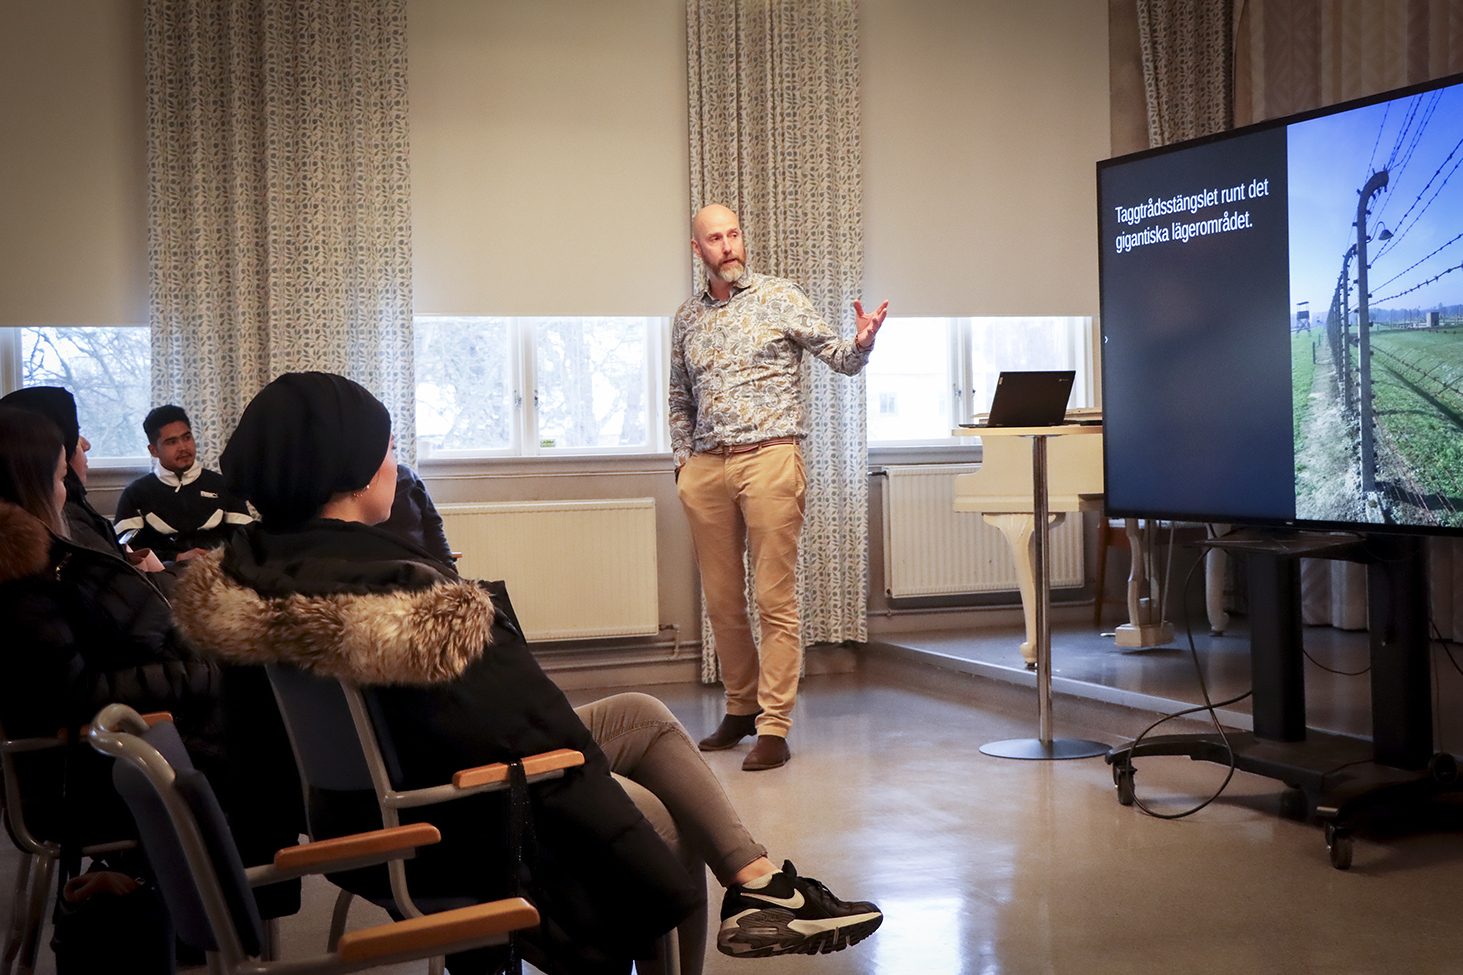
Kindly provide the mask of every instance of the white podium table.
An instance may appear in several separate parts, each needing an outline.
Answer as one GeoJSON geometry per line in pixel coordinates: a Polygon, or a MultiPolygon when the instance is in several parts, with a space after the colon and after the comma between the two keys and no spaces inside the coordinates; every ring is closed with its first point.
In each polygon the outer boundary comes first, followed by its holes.
{"type": "Polygon", "coordinates": [[[1052,427],[1012,427],[956,428],[953,432],[957,436],[1004,437],[1026,437],[1032,440],[1032,464],[1035,589],[1034,601],[1037,685],[1039,709],[1039,737],[1035,739],[1016,739],[992,742],[982,746],[980,751],[994,757],[1035,760],[1088,758],[1106,754],[1110,746],[1099,742],[1080,739],[1057,739],[1053,737],[1051,706],[1051,669],[1049,503],[1047,460],[1049,438],[1057,436],[1095,435],[1103,432],[1100,425],[1066,424],[1052,427]]]}

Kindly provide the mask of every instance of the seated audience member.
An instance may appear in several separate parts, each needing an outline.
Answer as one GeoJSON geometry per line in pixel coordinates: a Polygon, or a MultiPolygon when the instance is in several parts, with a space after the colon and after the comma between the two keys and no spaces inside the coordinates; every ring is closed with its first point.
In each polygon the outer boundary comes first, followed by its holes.
{"type": "Polygon", "coordinates": [[[225,491],[221,474],[204,468],[199,461],[189,419],[182,407],[165,405],[152,410],[143,421],[150,455],[154,458],[154,471],[135,480],[123,491],[117,506],[115,527],[119,537],[135,548],[149,548],[163,561],[186,560],[224,543],[240,526],[254,520],[246,505],[225,491]]]}
{"type": "MultiPolygon", "coordinates": [[[[779,872],[748,831],[686,731],[662,703],[644,694],[620,694],[575,710],[538,665],[504,600],[380,528],[394,502],[396,474],[387,410],[366,389],[337,375],[298,372],[277,378],[249,403],[220,461],[227,485],[259,511],[261,521],[243,528],[224,548],[195,559],[176,587],[173,612],[183,636],[203,651],[236,663],[284,662],[325,677],[349,679],[362,686],[393,745],[406,788],[445,782],[458,769],[560,748],[583,751],[586,765],[535,787],[533,813],[537,859],[526,888],[545,920],[529,939],[550,957],[551,970],[573,973],[625,972],[654,938],[685,919],[704,899],[704,877],[693,876],[633,803],[627,789],[649,790],[669,811],[684,842],[726,889],[717,946],[732,956],[753,957],[838,950],[871,934],[883,918],[874,903],[840,901],[818,882],[798,875],[789,862],[779,872]],[[612,771],[637,784],[622,787],[612,771]]],[[[438,826],[444,838],[406,864],[414,893],[497,898],[511,893],[503,796],[481,795],[409,812],[438,826]]],[[[333,834],[378,821],[373,803],[354,794],[320,793],[311,802],[333,834]]],[[[453,975],[492,970],[501,959],[490,951],[448,958],[453,975]]],[[[699,971],[701,953],[693,951],[686,970],[699,971]]]]}
{"type": "Polygon", "coordinates": [[[145,550],[134,552],[119,541],[110,521],[93,507],[87,497],[86,483],[89,471],[87,453],[92,445],[80,433],[75,400],[69,391],[61,387],[37,386],[17,390],[0,399],[0,404],[16,407],[46,417],[59,429],[65,443],[68,465],[66,480],[67,496],[63,515],[71,542],[99,551],[124,555],[135,565],[147,571],[162,571],[161,561],[145,550]]]}
{"type": "MultiPolygon", "coordinates": [[[[68,466],[63,435],[51,421],[36,413],[0,404],[0,619],[4,619],[5,639],[0,642],[0,721],[13,737],[48,737],[88,722],[105,703],[124,702],[141,711],[171,711],[199,767],[212,772],[219,756],[219,668],[188,653],[171,627],[169,607],[152,580],[115,552],[107,553],[72,542],[62,512],[66,502],[68,466]]],[[[57,819],[63,796],[62,771],[66,770],[65,802],[88,843],[111,838],[130,829],[130,821],[110,786],[110,762],[79,746],[70,757],[55,751],[15,756],[24,784],[27,817],[47,837],[61,838],[57,819]]]]}
{"type": "Polygon", "coordinates": [[[421,548],[440,562],[452,567],[455,563],[443,526],[443,521],[420,478],[412,468],[405,464],[398,464],[394,498],[390,517],[379,527],[421,548]]]}

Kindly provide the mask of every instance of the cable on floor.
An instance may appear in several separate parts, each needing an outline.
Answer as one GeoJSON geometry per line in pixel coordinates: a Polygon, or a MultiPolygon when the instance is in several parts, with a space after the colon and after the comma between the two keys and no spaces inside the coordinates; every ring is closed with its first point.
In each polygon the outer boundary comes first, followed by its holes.
{"type": "MultiPolygon", "coordinates": [[[[1133,755],[1144,738],[1154,729],[1172,719],[1206,710],[1229,758],[1226,776],[1215,792],[1192,808],[1174,813],[1157,812],[1143,803],[1134,790],[1133,803],[1144,813],[1154,818],[1169,820],[1181,819],[1200,811],[1219,797],[1231,782],[1236,769],[1236,761],[1233,749],[1226,732],[1217,716],[1217,709],[1237,703],[1252,695],[1253,689],[1228,700],[1215,703],[1211,700],[1193,636],[1192,621],[1188,608],[1189,599],[1181,599],[1184,613],[1186,635],[1204,703],[1200,705],[1162,716],[1143,730],[1127,747],[1129,756],[1124,760],[1125,772],[1134,773],[1133,755]]],[[[1187,594],[1195,577],[1197,568],[1206,560],[1201,556],[1189,570],[1182,591],[1187,594]]]]}

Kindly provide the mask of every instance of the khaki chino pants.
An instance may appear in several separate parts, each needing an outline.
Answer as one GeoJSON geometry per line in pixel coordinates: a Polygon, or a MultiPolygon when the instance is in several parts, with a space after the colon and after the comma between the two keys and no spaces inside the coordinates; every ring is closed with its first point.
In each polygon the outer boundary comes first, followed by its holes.
{"type": "Polygon", "coordinates": [[[768,444],[741,453],[695,453],[680,470],[678,489],[690,526],[700,570],[706,609],[715,638],[729,715],[747,715],[763,709],[757,721],[757,732],[786,737],[790,728],[802,658],[796,578],[798,544],[805,511],[806,474],[799,445],[785,442],[768,444]],[[747,602],[744,555],[749,549],[761,632],[760,650],[753,640],[747,602]]]}

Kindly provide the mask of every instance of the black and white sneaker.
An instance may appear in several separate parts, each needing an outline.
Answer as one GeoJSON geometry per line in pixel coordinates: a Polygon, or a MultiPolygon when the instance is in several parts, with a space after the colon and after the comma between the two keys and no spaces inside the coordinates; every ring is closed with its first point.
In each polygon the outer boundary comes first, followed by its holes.
{"type": "Polygon", "coordinates": [[[722,924],[716,941],[721,952],[737,957],[756,958],[798,953],[811,954],[835,952],[864,939],[879,927],[884,917],[876,905],[868,901],[844,902],[833,895],[825,885],[812,878],[798,876],[792,863],[785,860],[781,872],[774,873],[758,887],[732,886],[725,893],[721,913],[722,924]]]}

